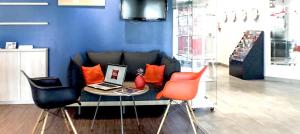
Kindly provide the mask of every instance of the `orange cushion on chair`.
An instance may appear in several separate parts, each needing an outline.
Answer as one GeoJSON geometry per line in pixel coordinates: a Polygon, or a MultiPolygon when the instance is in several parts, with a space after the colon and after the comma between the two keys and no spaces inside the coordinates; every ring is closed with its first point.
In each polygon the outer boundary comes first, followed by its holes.
{"type": "Polygon", "coordinates": [[[146,64],[145,76],[144,77],[146,82],[149,83],[150,83],[160,86],[163,84],[163,80],[164,74],[165,65],[161,65],[161,66],[146,64]]]}
{"type": "Polygon", "coordinates": [[[104,78],[103,72],[102,72],[100,64],[97,65],[92,67],[86,67],[82,66],[81,69],[82,67],[82,71],[85,81],[86,85],[98,83],[103,82],[104,78]]]}

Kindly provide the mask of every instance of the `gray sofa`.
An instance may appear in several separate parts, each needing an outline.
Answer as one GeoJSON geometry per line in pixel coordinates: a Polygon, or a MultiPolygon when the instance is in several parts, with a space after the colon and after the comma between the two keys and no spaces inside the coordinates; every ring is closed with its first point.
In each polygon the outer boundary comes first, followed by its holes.
{"type": "MultiPolygon", "coordinates": [[[[84,54],[78,54],[72,58],[71,63],[69,67],[69,82],[75,87],[81,89],[85,86],[83,76],[82,78],[81,66],[93,66],[100,63],[103,72],[105,75],[106,69],[108,64],[117,64],[126,65],[127,69],[125,81],[134,81],[136,75],[136,71],[139,67],[145,69],[146,64],[165,65],[164,80],[163,85],[171,78],[172,73],[180,71],[180,65],[179,61],[174,58],[172,58],[159,51],[155,50],[156,51],[144,52],[126,52],[128,51],[120,52],[87,52],[84,54]]],[[[151,90],[142,95],[134,97],[137,105],[164,105],[168,102],[165,100],[156,100],[156,94],[162,90],[163,86],[159,87],[151,84],[148,84],[151,90]]],[[[99,96],[83,91],[82,90],[80,100],[83,105],[90,105],[94,106],[97,101],[99,96]]],[[[101,99],[104,104],[110,106],[115,105],[119,105],[119,97],[103,96],[101,99]]],[[[123,98],[125,105],[131,105],[131,98],[127,97],[123,98]]]]}

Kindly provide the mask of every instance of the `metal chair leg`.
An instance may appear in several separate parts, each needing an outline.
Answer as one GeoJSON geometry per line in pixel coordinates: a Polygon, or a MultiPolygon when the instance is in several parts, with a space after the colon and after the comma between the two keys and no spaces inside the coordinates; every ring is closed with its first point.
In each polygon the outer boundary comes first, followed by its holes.
{"type": "Polygon", "coordinates": [[[187,101],[187,104],[189,108],[190,112],[192,116],[192,120],[193,119],[195,124],[199,127],[200,127],[200,124],[195,115],[192,108],[191,107],[188,103],[187,101]]]}
{"type": "Polygon", "coordinates": [[[160,124],[159,128],[157,132],[157,134],[159,134],[163,125],[164,122],[169,110],[172,100],[170,100],[168,105],[167,106],[167,107],[162,120],[160,124]]]}
{"type": "Polygon", "coordinates": [[[63,108],[67,118],[69,122],[69,124],[70,124],[74,134],[77,134],[77,132],[76,128],[75,128],[73,123],[67,111],[68,110],[66,110],[63,108]]]}
{"type": "Polygon", "coordinates": [[[187,110],[190,121],[191,124],[193,129],[194,133],[197,134],[194,124],[194,122],[191,116],[191,112],[188,105],[189,105],[187,101],[186,104],[186,110],[187,110]]]}
{"type": "Polygon", "coordinates": [[[45,120],[44,118],[43,126],[41,132],[41,134],[44,134],[45,129],[47,120],[48,118],[48,112],[46,110],[45,120]]]}
{"type": "Polygon", "coordinates": [[[60,110],[64,119],[65,124],[67,128],[68,132],[71,132],[71,129],[69,128],[68,119],[67,120],[66,115],[63,109],[61,107],[60,110]]]}
{"type": "Polygon", "coordinates": [[[33,134],[35,133],[37,127],[40,122],[41,121],[45,119],[41,119],[45,111],[43,110],[42,110],[34,126],[32,133],[33,134]]]}
{"type": "Polygon", "coordinates": [[[202,132],[202,133],[207,134],[209,133],[202,127],[201,127],[200,123],[194,113],[193,110],[189,104],[187,103],[189,108],[194,122],[197,126],[202,132]]]}

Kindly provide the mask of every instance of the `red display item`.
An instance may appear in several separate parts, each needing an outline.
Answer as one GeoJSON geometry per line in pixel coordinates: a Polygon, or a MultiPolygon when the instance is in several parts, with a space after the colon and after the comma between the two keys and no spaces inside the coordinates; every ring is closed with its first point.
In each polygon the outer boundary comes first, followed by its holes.
{"type": "Polygon", "coordinates": [[[144,77],[141,75],[137,75],[137,77],[135,79],[135,83],[136,89],[144,89],[146,83],[144,77]]]}

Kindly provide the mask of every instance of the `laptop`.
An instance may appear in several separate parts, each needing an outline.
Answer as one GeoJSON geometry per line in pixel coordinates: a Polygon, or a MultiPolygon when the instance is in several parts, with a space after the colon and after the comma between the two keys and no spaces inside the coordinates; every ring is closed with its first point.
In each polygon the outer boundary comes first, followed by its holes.
{"type": "Polygon", "coordinates": [[[125,65],[109,65],[108,64],[107,69],[105,76],[104,82],[95,84],[87,85],[90,87],[99,89],[104,90],[109,90],[119,88],[121,88],[125,79],[126,72],[127,68],[125,65]]]}

